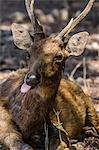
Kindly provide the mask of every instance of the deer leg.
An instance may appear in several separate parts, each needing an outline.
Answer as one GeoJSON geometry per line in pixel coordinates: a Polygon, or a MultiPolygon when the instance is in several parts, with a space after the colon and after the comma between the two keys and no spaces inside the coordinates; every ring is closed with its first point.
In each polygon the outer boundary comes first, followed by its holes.
{"type": "Polygon", "coordinates": [[[84,129],[86,132],[87,133],[92,133],[93,132],[92,136],[93,135],[96,135],[96,132],[98,137],[99,137],[99,133],[98,135],[99,131],[99,118],[92,103],[89,101],[92,101],[88,98],[86,101],[87,110],[86,113],[86,126],[90,126],[89,127],[85,127],[84,129]]]}
{"type": "Polygon", "coordinates": [[[1,106],[0,107],[0,142],[8,148],[8,149],[13,150],[33,150],[32,147],[27,144],[26,145],[22,139],[22,135],[18,132],[11,119],[11,117],[8,111],[5,107],[1,106]]]}
{"type": "Polygon", "coordinates": [[[95,128],[93,127],[89,127],[87,126],[83,128],[84,131],[86,135],[90,137],[91,136],[99,138],[99,136],[95,128]]]}

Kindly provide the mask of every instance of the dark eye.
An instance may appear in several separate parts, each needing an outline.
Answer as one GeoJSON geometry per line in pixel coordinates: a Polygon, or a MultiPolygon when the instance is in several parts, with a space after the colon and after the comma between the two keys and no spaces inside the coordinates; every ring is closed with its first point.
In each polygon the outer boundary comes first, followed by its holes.
{"type": "Polygon", "coordinates": [[[56,54],[54,58],[54,61],[57,62],[61,62],[63,59],[64,58],[63,53],[60,52],[56,54]]]}

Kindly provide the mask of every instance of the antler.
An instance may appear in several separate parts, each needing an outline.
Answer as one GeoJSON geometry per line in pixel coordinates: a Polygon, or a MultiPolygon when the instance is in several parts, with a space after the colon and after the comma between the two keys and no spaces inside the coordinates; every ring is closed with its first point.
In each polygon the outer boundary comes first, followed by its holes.
{"type": "Polygon", "coordinates": [[[79,23],[89,12],[92,7],[95,0],[90,0],[85,8],[78,17],[73,20],[74,19],[71,19],[67,26],[55,37],[59,39],[62,38],[63,36],[67,36],[78,23],[79,25],[79,23]]]}
{"type": "Polygon", "coordinates": [[[38,20],[36,19],[34,11],[34,0],[25,0],[26,9],[28,13],[30,19],[33,26],[33,28],[34,34],[33,32],[34,39],[38,40],[45,37],[45,35],[43,31],[43,28],[38,20]]]}

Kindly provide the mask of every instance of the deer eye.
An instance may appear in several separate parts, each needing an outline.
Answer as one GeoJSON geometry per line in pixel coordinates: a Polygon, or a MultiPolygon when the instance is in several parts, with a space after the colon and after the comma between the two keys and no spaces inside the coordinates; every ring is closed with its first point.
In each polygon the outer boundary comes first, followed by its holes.
{"type": "Polygon", "coordinates": [[[61,62],[63,59],[64,58],[63,53],[59,52],[61,53],[57,53],[54,58],[54,61],[57,62],[61,62]]]}

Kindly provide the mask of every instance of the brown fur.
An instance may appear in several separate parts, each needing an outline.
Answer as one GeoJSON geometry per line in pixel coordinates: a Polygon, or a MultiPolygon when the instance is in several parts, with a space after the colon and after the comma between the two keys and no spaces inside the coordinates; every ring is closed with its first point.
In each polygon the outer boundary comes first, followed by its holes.
{"type": "MultiPolygon", "coordinates": [[[[38,89],[29,91],[27,94],[21,94],[20,91],[20,85],[27,71],[27,69],[21,69],[16,72],[12,73],[12,74],[9,79],[2,83],[1,88],[1,96],[3,100],[0,104],[1,105],[0,109],[1,115],[0,119],[1,125],[0,136],[1,140],[4,135],[5,135],[4,139],[10,134],[10,138],[11,136],[10,143],[10,147],[11,147],[11,138],[13,140],[14,140],[18,138],[20,139],[22,138],[20,134],[17,130],[18,130],[11,120],[13,120],[20,130],[24,138],[28,141],[28,137],[33,136],[36,134],[42,134],[42,127],[45,115],[46,113],[47,115],[48,107],[48,102],[46,102],[47,97],[50,98],[53,91],[53,86],[55,90],[55,81],[54,84],[49,89],[43,86],[41,91],[38,90],[38,94],[36,93],[34,94],[37,90],[38,89]],[[43,99],[39,99],[38,97],[39,93],[43,99]],[[8,132],[7,129],[8,129],[12,130],[8,132]],[[35,123],[33,127],[33,122],[35,122],[35,123]],[[29,98],[32,97],[32,100],[29,98]],[[5,106],[5,102],[6,100],[6,104],[5,106]],[[10,110],[9,112],[8,114],[8,110],[10,110]],[[11,97],[11,99],[8,98],[11,97]],[[1,130],[6,130],[4,131],[1,130]],[[13,134],[14,131],[14,136],[13,134]]],[[[80,136],[82,129],[88,123],[84,121],[86,120],[91,123],[91,125],[95,127],[97,129],[99,129],[99,121],[92,103],[87,95],[85,95],[81,88],[75,83],[69,80],[62,79],[59,86],[57,95],[55,99],[55,102],[54,106],[57,111],[61,111],[61,113],[60,118],[64,128],[68,133],[70,138],[75,138],[80,136]]],[[[55,122],[55,118],[51,118],[51,120],[55,122]]],[[[6,143],[3,139],[2,143],[6,143]]]]}
{"type": "Polygon", "coordinates": [[[29,141],[30,144],[34,147],[35,147],[34,141],[32,141],[34,135],[42,135],[43,133],[44,125],[44,121],[48,115],[49,111],[50,111],[54,101],[57,90],[61,77],[62,71],[61,67],[62,68],[64,61],[57,63],[54,61],[54,57],[55,57],[57,53],[61,51],[60,43],[52,38],[47,38],[49,39],[34,44],[31,50],[30,67],[29,66],[30,69],[17,71],[10,76],[7,80],[0,85],[0,108],[1,106],[0,113],[2,114],[0,118],[0,141],[12,150],[15,148],[18,150],[21,150],[24,145],[22,140],[22,136],[25,141],[29,141]],[[27,72],[32,72],[33,75],[37,70],[41,75],[41,82],[34,88],[30,90],[26,93],[21,93],[20,88],[27,72]],[[17,145],[17,140],[21,142],[22,147],[17,145]],[[12,122],[12,120],[15,124],[14,126],[12,122]],[[34,53],[35,48],[36,52],[34,53]],[[39,54],[38,52],[39,49],[39,54]]]}
{"type": "Polygon", "coordinates": [[[0,85],[0,114],[1,112],[0,121],[0,142],[4,144],[11,150],[15,149],[18,150],[23,150],[27,147],[27,150],[31,150],[32,148],[24,143],[24,141],[29,144],[34,148],[37,146],[37,142],[35,142],[35,137],[43,135],[44,127],[44,121],[48,116],[49,112],[53,107],[55,105],[56,110],[63,110],[61,114],[61,120],[63,123],[64,128],[68,131],[70,137],[78,137],[81,132],[82,128],[85,124],[86,116],[88,116],[88,113],[86,113],[87,108],[89,109],[89,113],[94,117],[89,117],[88,117],[91,123],[96,127],[95,115],[96,115],[91,102],[87,102],[87,97],[77,85],[69,81],[61,80],[62,74],[62,69],[64,66],[65,60],[68,56],[65,51],[63,46],[63,42],[50,37],[51,38],[46,38],[36,42],[33,44],[30,50],[30,61],[29,68],[25,70],[21,70],[17,71],[10,76],[7,80],[0,85]],[[30,90],[26,93],[21,93],[20,89],[26,74],[29,72],[35,75],[36,71],[40,73],[41,77],[41,82],[37,86],[30,90]],[[57,63],[56,59],[59,53],[63,56],[62,60],[57,63]],[[58,93],[56,97],[56,95],[58,89],[58,93]],[[55,99],[55,104],[53,103],[55,99]],[[59,90],[58,88],[59,85],[59,90]]]}
{"type": "MultiPolygon", "coordinates": [[[[92,126],[96,128],[99,133],[99,119],[97,114],[96,113],[95,109],[89,96],[84,93],[80,86],[76,83],[69,80],[61,79],[61,81],[58,90],[56,98],[55,97],[55,102],[54,107],[56,110],[57,111],[61,112],[60,115],[60,119],[63,124],[63,127],[67,132],[70,138],[76,138],[80,137],[82,130],[84,126],[92,126]]],[[[53,123],[57,123],[56,117],[54,113],[51,112],[51,119],[53,123]]]]}

